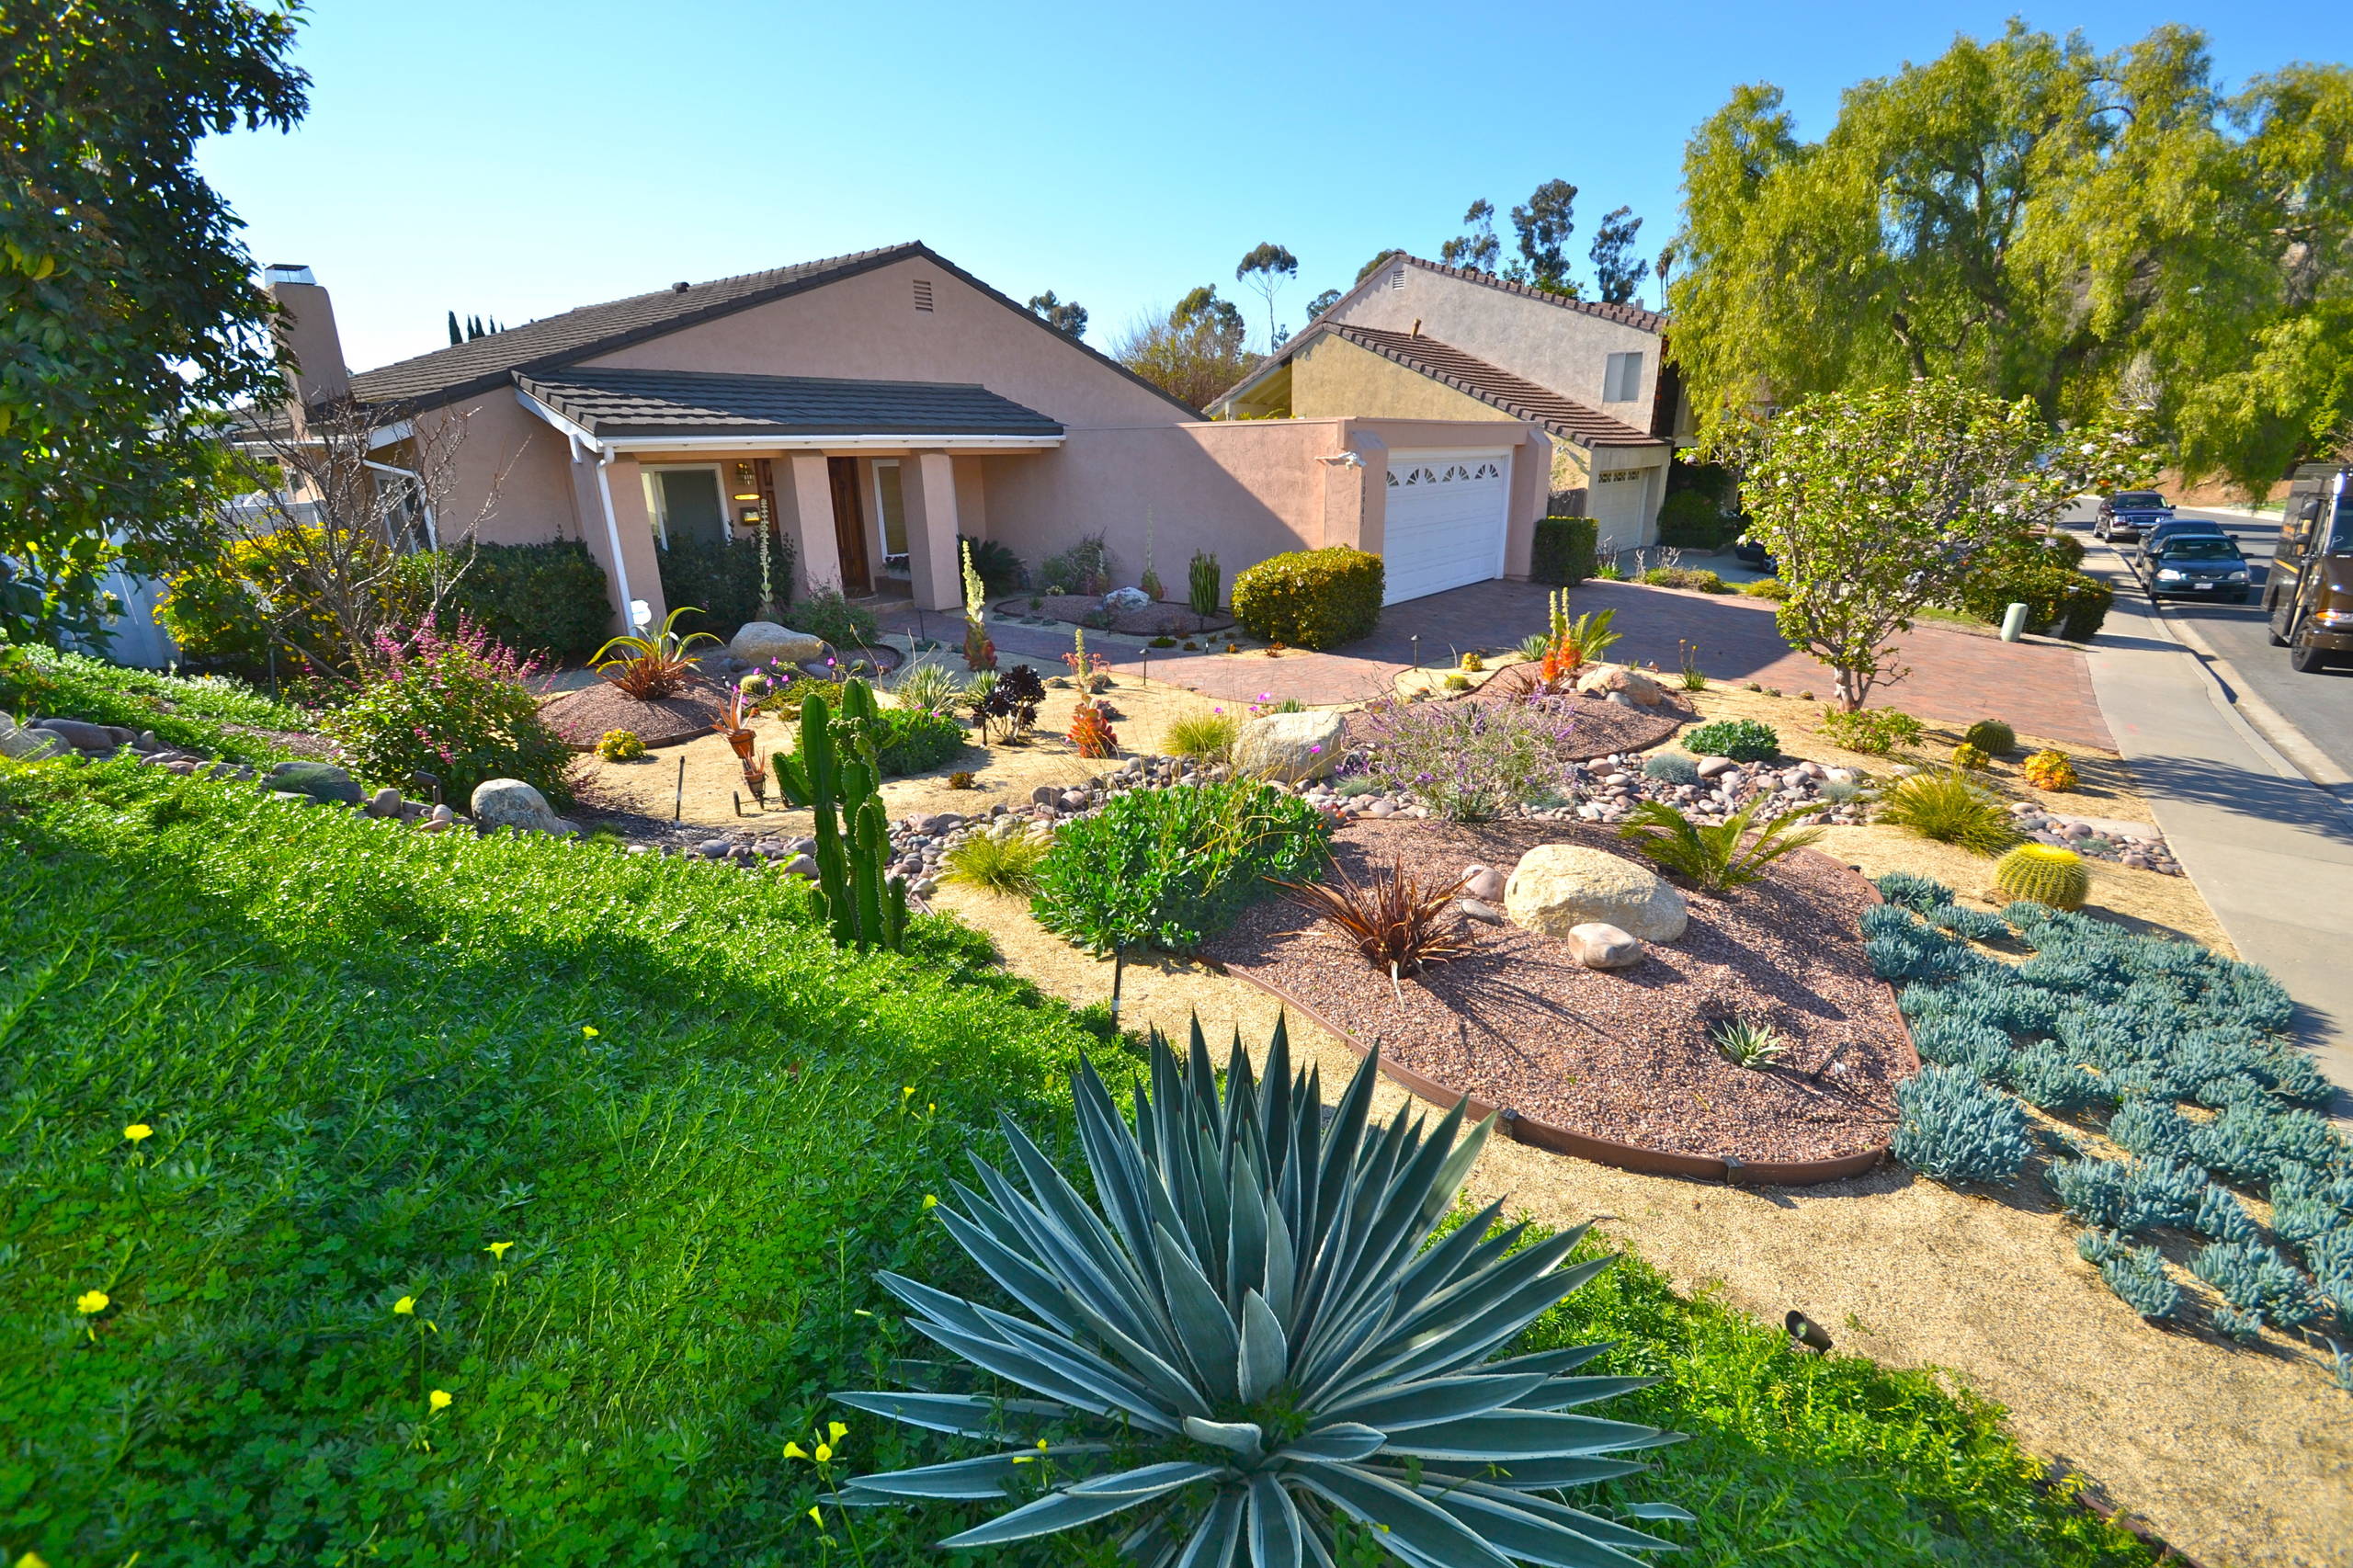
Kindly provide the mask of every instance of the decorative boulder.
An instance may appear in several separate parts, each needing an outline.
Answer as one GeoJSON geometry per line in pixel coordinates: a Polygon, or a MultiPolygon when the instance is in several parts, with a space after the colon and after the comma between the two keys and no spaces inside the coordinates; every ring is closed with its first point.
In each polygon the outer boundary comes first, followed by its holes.
{"type": "Polygon", "coordinates": [[[1506,879],[1502,873],[1483,865],[1472,865],[1465,868],[1463,896],[1489,904],[1500,903],[1505,894],[1506,879]]]}
{"type": "Polygon", "coordinates": [[[131,744],[137,733],[126,727],[107,725],[65,718],[51,718],[41,719],[37,727],[49,732],[74,749],[88,752],[105,752],[131,744]]]}
{"type": "Polygon", "coordinates": [[[0,756],[18,760],[28,760],[58,755],[67,748],[63,743],[50,733],[28,730],[19,727],[11,715],[0,711],[0,756]]]}
{"type": "Polygon", "coordinates": [[[487,830],[507,825],[518,832],[528,831],[566,835],[578,831],[575,825],[558,816],[539,790],[524,781],[508,778],[493,778],[477,786],[471,798],[471,813],[474,821],[487,830]]]}
{"type": "Polygon", "coordinates": [[[1344,746],[1345,722],[1339,712],[1328,710],[1266,713],[1245,723],[1233,745],[1234,766],[1240,773],[1293,783],[1327,776],[1333,771],[1344,746]]]}
{"type": "Polygon", "coordinates": [[[1568,937],[1574,927],[1591,923],[1605,923],[1645,942],[1671,942],[1683,935],[1688,920],[1683,894],[1640,863],[1604,850],[1571,845],[1540,845],[1524,855],[1506,883],[1505,910],[1517,924],[1550,936],[1568,937]]]}
{"type": "Polygon", "coordinates": [[[728,646],[731,656],[747,665],[763,665],[773,661],[790,665],[823,657],[824,645],[820,638],[770,622],[755,620],[742,625],[728,646]]]}
{"type": "Polygon", "coordinates": [[[328,763],[281,762],[271,767],[267,781],[271,790],[304,794],[319,804],[334,801],[356,807],[366,799],[359,785],[342,768],[328,763]]]}
{"type": "Polygon", "coordinates": [[[1628,968],[1641,961],[1645,949],[1642,941],[1614,925],[1599,922],[1590,922],[1573,926],[1566,937],[1574,956],[1582,966],[1598,971],[1628,968]]]}
{"type": "Polygon", "coordinates": [[[1645,707],[1659,704],[1666,696],[1665,687],[1647,674],[1622,665],[1604,664],[1596,665],[1578,677],[1576,690],[1586,696],[1606,697],[1612,693],[1621,694],[1632,703],[1645,707]]]}

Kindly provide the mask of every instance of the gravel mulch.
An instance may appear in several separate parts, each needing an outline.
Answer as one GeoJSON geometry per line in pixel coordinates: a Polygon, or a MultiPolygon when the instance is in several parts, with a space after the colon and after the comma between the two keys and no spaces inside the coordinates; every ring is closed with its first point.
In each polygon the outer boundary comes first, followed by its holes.
{"type": "Polygon", "coordinates": [[[617,729],[634,731],[649,748],[674,744],[707,733],[726,700],[729,687],[710,677],[697,677],[675,695],[649,702],[631,698],[606,680],[551,698],[541,703],[541,713],[561,738],[576,749],[590,750],[604,733],[617,729]]]}
{"type": "MultiPolygon", "coordinates": [[[[1884,1144],[1894,1128],[1893,1084],[1914,1068],[1894,997],[1866,963],[1854,920],[1871,897],[1859,880],[1828,858],[1800,853],[1727,901],[1689,893],[1690,927],[1674,945],[1655,945],[1633,970],[1604,973],[1578,966],[1564,942],[1510,925],[1469,924],[1476,952],[1403,983],[1403,1002],[1350,947],[1282,898],[1259,903],[1204,950],[1233,971],[1262,977],[1401,1064],[1459,1091],[1579,1132],[1665,1151],[1754,1162],[1821,1160],[1884,1144]],[[1732,1066],[1708,1039],[1711,1026],[1733,1017],[1772,1025],[1789,1046],[1777,1066],[1761,1072],[1732,1066]]],[[[1396,860],[1419,880],[1444,885],[1474,862],[1508,873],[1525,850],[1550,841],[1622,850],[1613,836],[1570,823],[1517,822],[1480,825],[1383,820],[1347,824],[1334,837],[1336,865],[1359,882],[1396,860]]]]}
{"type": "MultiPolygon", "coordinates": [[[[1188,606],[1163,601],[1111,614],[1109,631],[1125,634],[1188,636],[1224,631],[1235,624],[1231,615],[1198,616],[1188,606]]],[[[1080,595],[1042,596],[1038,608],[1032,609],[1028,596],[1001,600],[995,608],[996,614],[1013,618],[1046,619],[1077,625],[1104,610],[1098,597],[1080,595]]]]}

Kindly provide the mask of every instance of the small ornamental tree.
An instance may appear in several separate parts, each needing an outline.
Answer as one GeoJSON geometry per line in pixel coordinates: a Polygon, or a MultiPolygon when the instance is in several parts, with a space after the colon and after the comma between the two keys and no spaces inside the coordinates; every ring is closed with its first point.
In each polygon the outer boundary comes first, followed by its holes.
{"type": "Polygon", "coordinates": [[[1834,671],[1837,701],[1847,711],[1859,710],[1872,687],[1893,683],[1908,672],[1892,662],[1891,640],[1910,628],[1922,607],[1949,598],[1972,563],[1991,551],[2020,549],[2033,530],[2053,524],[2086,490],[2115,488],[2137,479],[2143,446],[2137,415],[2124,415],[2064,433],[2045,423],[2029,399],[2006,402],[1945,377],[1822,395],[1803,401],[1739,444],[1749,537],[1772,555],[1788,595],[1776,617],[1784,638],[1834,671]]]}

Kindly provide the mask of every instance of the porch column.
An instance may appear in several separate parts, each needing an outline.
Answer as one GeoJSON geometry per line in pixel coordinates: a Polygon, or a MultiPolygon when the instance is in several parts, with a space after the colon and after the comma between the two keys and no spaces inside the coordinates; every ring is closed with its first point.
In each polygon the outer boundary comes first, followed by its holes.
{"type": "Polygon", "coordinates": [[[962,585],[958,541],[959,514],[952,457],[945,451],[917,452],[912,463],[916,483],[903,497],[906,511],[906,526],[913,594],[917,604],[929,610],[955,610],[962,605],[962,585]]]}
{"type": "Polygon", "coordinates": [[[789,472],[780,487],[780,501],[789,499],[793,508],[800,574],[806,592],[842,587],[842,576],[827,459],[823,453],[795,452],[789,456],[789,472]]]}

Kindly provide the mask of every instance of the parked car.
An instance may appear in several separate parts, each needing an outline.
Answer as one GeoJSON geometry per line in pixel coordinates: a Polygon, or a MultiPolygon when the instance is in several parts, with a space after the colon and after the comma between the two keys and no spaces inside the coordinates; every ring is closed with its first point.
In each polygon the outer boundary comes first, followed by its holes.
{"type": "Polygon", "coordinates": [[[1744,536],[1733,542],[1733,551],[1735,560],[1745,566],[1769,575],[1777,574],[1777,563],[1762,544],[1754,541],[1744,536]]]}
{"type": "Polygon", "coordinates": [[[2309,464],[2298,468],[2292,480],[2279,542],[2276,546],[2264,596],[2272,643],[2290,647],[2290,665],[2300,673],[2319,673],[2333,660],[2353,661],[2353,484],[2347,484],[2353,465],[2309,464]]]}
{"type": "Polygon", "coordinates": [[[2133,562],[2136,574],[2152,598],[2170,597],[2225,599],[2244,604],[2249,598],[2250,566],[2234,540],[2222,535],[2191,532],[2176,534],[2137,555],[2133,562]]]}
{"type": "Polygon", "coordinates": [[[2100,500],[2093,528],[2096,537],[2111,542],[2138,540],[2146,526],[2170,518],[2174,510],[2160,494],[2148,491],[2120,492],[2100,500]]]}

